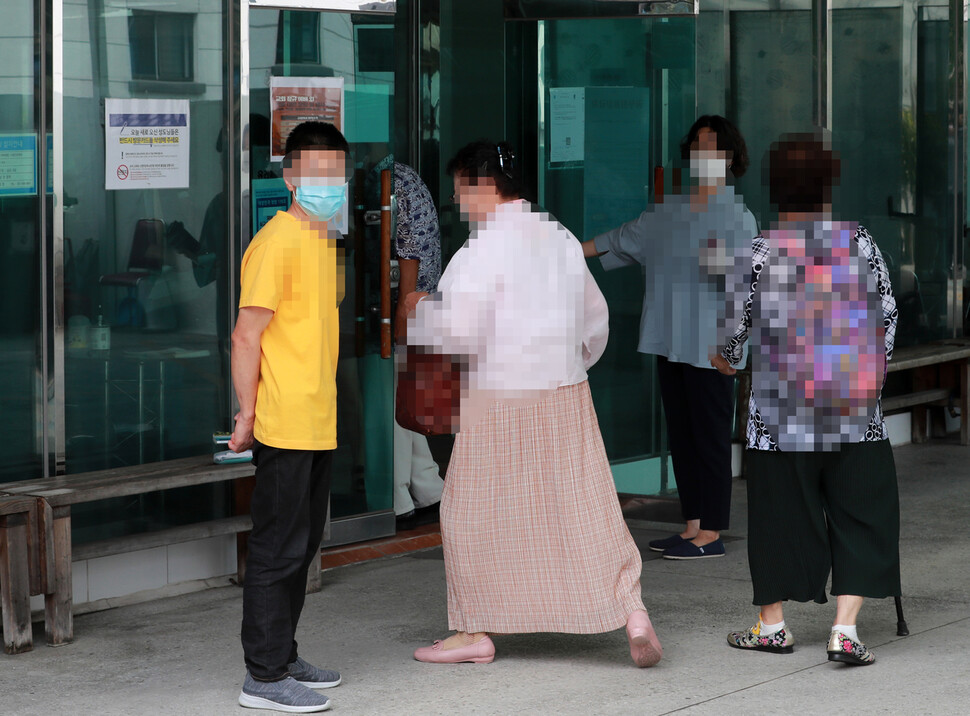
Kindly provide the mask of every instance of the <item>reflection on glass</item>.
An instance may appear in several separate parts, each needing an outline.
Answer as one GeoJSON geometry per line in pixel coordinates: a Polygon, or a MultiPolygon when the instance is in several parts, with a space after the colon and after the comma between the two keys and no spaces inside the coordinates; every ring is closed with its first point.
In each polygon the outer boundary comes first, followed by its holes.
{"type": "MultiPolygon", "coordinates": [[[[947,75],[949,22],[947,7],[919,7],[914,2],[865,4],[846,0],[834,3],[830,19],[832,77],[831,98],[833,145],[842,156],[842,179],[834,197],[835,214],[862,222],[873,233],[888,264],[899,308],[898,346],[913,345],[949,336],[948,314],[951,286],[953,220],[948,175],[949,80],[947,75]]],[[[760,164],[769,143],[783,133],[812,129],[812,56],[811,2],[800,0],[770,11],[733,1],[730,22],[732,100],[754,165],[760,164]]],[[[763,226],[773,215],[760,173],[754,170],[740,183],[745,199],[763,226]]]]}
{"type": "MultiPolygon", "coordinates": [[[[680,166],[679,143],[695,118],[694,71],[694,19],[567,20],[538,22],[539,87],[539,202],[578,236],[588,239],[640,214],[654,195],[654,166],[665,167],[665,192],[676,191],[673,168],[680,166]]],[[[644,286],[642,272],[631,270],[605,274],[597,261],[589,264],[611,308],[611,336],[607,351],[589,378],[608,454],[613,461],[643,461],[634,473],[615,468],[619,491],[654,494],[673,484],[669,478],[654,357],[636,352],[644,286]]]]}
{"type": "MultiPolygon", "coordinates": [[[[65,288],[66,347],[65,370],[66,459],[68,472],[132,465],[214,452],[211,433],[228,429],[228,231],[224,87],[223,4],[222,0],[176,0],[162,11],[132,10],[121,0],[90,0],[65,5],[64,36],[64,219],[67,284],[65,288]],[[122,123],[106,118],[106,106],[122,123]]],[[[89,505],[74,510],[75,539],[85,540],[225,515],[227,486],[215,485],[89,505]]]]}
{"type": "Polygon", "coordinates": [[[46,239],[40,235],[37,175],[37,158],[45,156],[42,140],[38,147],[34,99],[39,83],[36,62],[32,3],[17,3],[4,10],[3,64],[0,68],[0,214],[0,304],[4,308],[0,331],[0,428],[4,437],[5,455],[0,467],[0,482],[39,477],[42,473],[43,435],[43,402],[48,396],[40,361],[41,329],[40,242],[46,239]]]}

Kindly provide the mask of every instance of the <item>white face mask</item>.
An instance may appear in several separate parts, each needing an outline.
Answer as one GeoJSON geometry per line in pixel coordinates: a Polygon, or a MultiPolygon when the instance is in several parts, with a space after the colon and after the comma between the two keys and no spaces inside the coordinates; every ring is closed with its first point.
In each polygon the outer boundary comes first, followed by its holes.
{"type": "Polygon", "coordinates": [[[709,152],[692,152],[690,158],[690,169],[691,175],[699,184],[708,186],[723,183],[726,178],[730,162],[709,152]]]}

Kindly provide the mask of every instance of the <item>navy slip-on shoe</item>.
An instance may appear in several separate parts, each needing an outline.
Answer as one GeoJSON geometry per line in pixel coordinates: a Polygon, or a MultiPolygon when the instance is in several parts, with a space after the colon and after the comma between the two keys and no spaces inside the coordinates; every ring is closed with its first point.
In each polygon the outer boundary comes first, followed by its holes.
{"type": "Polygon", "coordinates": [[[658,552],[663,552],[670,548],[678,545],[686,541],[678,533],[669,537],[650,541],[648,544],[650,550],[658,552]]]}
{"type": "Polygon", "coordinates": [[[664,559],[679,560],[688,560],[719,557],[725,556],[725,549],[722,541],[719,539],[713,542],[703,546],[699,547],[688,541],[665,550],[662,555],[664,559]]]}

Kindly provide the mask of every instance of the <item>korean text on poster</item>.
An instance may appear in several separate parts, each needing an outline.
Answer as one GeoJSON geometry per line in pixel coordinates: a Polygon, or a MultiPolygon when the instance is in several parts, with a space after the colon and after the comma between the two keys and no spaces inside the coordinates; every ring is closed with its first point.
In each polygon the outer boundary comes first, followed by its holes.
{"type": "Polygon", "coordinates": [[[0,197],[11,196],[24,196],[36,194],[37,173],[36,164],[36,136],[32,134],[0,134],[0,197]]]}
{"type": "Polygon", "coordinates": [[[271,124],[271,161],[279,161],[283,159],[286,139],[294,127],[306,121],[321,121],[331,123],[340,131],[344,132],[344,82],[342,77],[272,77],[270,86],[271,124]]]}
{"type": "Polygon", "coordinates": [[[550,88],[549,153],[549,161],[554,163],[585,161],[585,124],[586,120],[585,95],[585,87],[573,88],[550,88]]]}
{"type": "Polygon", "coordinates": [[[252,230],[254,235],[279,211],[286,211],[290,201],[290,193],[283,179],[278,178],[253,179],[251,183],[252,189],[252,230]]]}
{"type": "Polygon", "coordinates": [[[105,185],[107,190],[179,188],[189,187],[189,100],[133,99],[105,99],[105,185]]]}

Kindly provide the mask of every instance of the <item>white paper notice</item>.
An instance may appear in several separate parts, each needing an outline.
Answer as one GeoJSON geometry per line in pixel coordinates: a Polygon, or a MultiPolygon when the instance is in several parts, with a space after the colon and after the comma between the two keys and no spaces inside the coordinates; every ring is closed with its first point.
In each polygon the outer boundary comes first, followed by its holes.
{"type": "Polygon", "coordinates": [[[549,162],[560,162],[583,161],[585,153],[585,88],[550,88],[550,139],[549,162]]]}
{"type": "Polygon", "coordinates": [[[107,99],[105,101],[105,187],[109,190],[179,188],[189,188],[189,100],[134,99],[107,99]]]}

